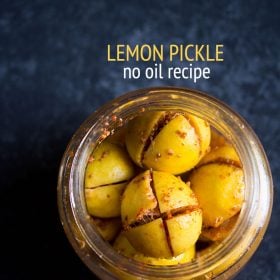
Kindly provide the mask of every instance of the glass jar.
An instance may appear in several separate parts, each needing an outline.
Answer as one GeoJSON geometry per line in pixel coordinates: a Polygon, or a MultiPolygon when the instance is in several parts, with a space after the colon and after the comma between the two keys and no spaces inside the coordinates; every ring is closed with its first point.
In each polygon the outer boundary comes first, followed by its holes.
{"type": "Polygon", "coordinates": [[[182,88],[162,87],[143,89],[130,92],[111,101],[92,114],[81,126],[74,135],[67,148],[61,163],[58,184],[58,201],[60,216],[66,235],[76,252],[85,264],[101,279],[229,279],[236,275],[254,253],[261,241],[266,230],[270,218],[273,198],[273,186],[271,173],[265,153],[257,137],[246,121],[224,104],[216,99],[200,92],[182,88]],[[146,110],[173,110],[191,113],[206,120],[223,135],[232,142],[242,162],[245,176],[245,200],[237,222],[234,228],[227,238],[218,244],[213,245],[191,263],[164,267],[140,263],[119,254],[106,242],[99,235],[87,212],[84,196],[84,172],[90,154],[97,144],[111,132],[130,119],[146,110]]]}

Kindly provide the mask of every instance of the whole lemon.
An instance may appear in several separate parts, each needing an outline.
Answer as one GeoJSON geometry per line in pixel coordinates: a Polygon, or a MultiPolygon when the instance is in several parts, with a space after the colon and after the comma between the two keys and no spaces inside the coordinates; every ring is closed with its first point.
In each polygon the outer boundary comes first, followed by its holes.
{"type": "Polygon", "coordinates": [[[181,179],[171,174],[159,171],[153,171],[147,170],[134,178],[127,186],[124,192],[121,204],[121,215],[126,237],[135,249],[147,256],[158,258],[169,258],[182,254],[195,244],[200,234],[202,225],[202,214],[195,196],[188,184],[184,183],[181,179]]]}
{"type": "Polygon", "coordinates": [[[129,122],[126,133],[126,146],[131,158],[138,166],[171,173],[174,174],[179,174],[192,169],[206,152],[210,143],[211,132],[208,123],[196,116],[183,114],[160,111],[161,112],[149,112],[135,118],[129,122]]]}
{"type": "Polygon", "coordinates": [[[217,227],[227,220],[235,215],[240,211],[244,198],[244,187],[245,189],[243,171],[241,167],[241,163],[233,147],[231,146],[222,146],[213,150],[204,157],[201,161],[198,168],[193,171],[189,179],[193,190],[196,195],[203,212],[203,223],[204,227],[217,227]]]}

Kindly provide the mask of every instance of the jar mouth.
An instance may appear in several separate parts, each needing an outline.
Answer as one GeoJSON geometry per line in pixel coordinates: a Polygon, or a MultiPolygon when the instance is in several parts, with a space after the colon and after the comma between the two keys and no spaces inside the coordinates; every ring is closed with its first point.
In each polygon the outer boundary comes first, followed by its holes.
{"type": "MultiPolygon", "coordinates": [[[[221,273],[229,272],[237,262],[246,262],[257,248],[266,230],[271,213],[272,205],[272,179],[268,162],[262,147],[257,137],[246,121],[226,105],[220,101],[201,92],[189,89],[170,87],[158,87],[138,90],[125,94],[106,104],[88,118],[76,132],[69,144],[62,160],[58,185],[58,200],[60,215],[66,233],[73,247],[86,264],[93,270],[92,256],[102,261],[101,270],[117,265],[120,270],[140,277],[155,278],[163,278],[186,277],[190,276],[193,278],[205,275],[218,277],[221,273]],[[243,165],[245,184],[245,200],[237,222],[235,226],[227,238],[217,244],[212,245],[210,249],[190,263],[171,266],[159,266],[140,263],[119,254],[99,236],[87,213],[84,197],[84,173],[89,155],[97,144],[102,139],[104,130],[103,123],[110,120],[112,116],[117,115],[119,119],[128,120],[141,112],[143,108],[147,110],[168,111],[176,110],[193,114],[207,121],[224,136],[231,141],[237,152],[243,165]]],[[[110,122],[108,130],[115,129],[114,124],[110,122]]]]}

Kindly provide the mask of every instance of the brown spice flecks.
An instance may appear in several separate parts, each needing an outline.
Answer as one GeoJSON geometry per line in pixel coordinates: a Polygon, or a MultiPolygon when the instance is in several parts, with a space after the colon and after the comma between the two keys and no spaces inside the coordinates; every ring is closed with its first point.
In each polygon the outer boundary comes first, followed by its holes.
{"type": "Polygon", "coordinates": [[[117,116],[116,115],[112,115],[111,119],[113,119],[111,120],[115,122],[117,120],[117,116]]]}
{"type": "Polygon", "coordinates": [[[149,223],[158,218],[160,218],[160,213],[154,209],[152,210],[148,210],[150,211],[145,210],[144,209],[142,213],[139,211],[137,214],[137,220],[130,224],[128,225],[127,223],[125,226],[127,229],[132,228],[149,223]]]}
{"type": "Polygon", "coordinates": [[[150,184],[150,187],[152,191],[151,193],[149,192],[150,197],[148,198],[152,199],[155,204],[155,208],[151,209],[146,210],[141,208],[137,214],[137,221],[134,222],[133,225],[129,225],[132,227],[140,224],[144,224],[152,221],[155,219],[160,217],[160,212],[157,199],[156,196],[153,183],[153,174],[151,169],[150,172],[148,172],[146,176],[143,176],[142,175],[141,180],[149,180],[150,184]]]}
{"type": "Polygon", "coordinates": [[[132,227],[127,224],[123,224],[123,230],[124,232],[130,230],[132,227]]]}
{"type": "Polygon", "coordinates": [[[159,217],[160,215],[160,213],[159,212],[155,210],[156,211],[152,210],[146,210],[142,208],[141,208],[137,214],[136,217],[137,221],[140,221],[144,223],[144,224],[154,220],[154,219],[159,217]]]}
{"type": "Polygon", "coordinates": [[[194,211],[199,211],[201,210],[199,206],[197,205],[190,205],[188,206],[184,206],[174,209],[171,210],[161,214],[161,217],[163,220],[170,219],[173,217],[178,216],[184,214],[188,214],[194,211]]]}
{"type": "Polygon", "coordinates": [[[158,121],[153,128],[149,136],[149,137],[146,138],[143,143],[144,145],[142,150],[141,161],[143,161],[145,152],[149,149],[150,145],[154,145],[154,141],[157,136],[163,128],[169,122],[174,118],[174,114],[167,112],[160,117],[158,121]]]}
{"type": "Polygon", "coordinates": [[[174,155],[174,151],[173,150],[169,148],[167,151],[167,155],[171,155],[169,156],[174,155]]]}
{"type": "Polygon", "coordinates": [[[176,129],[176,133],[180,138],[184,139],[186,137],[187,133],[183,131],[177,130],[176,129]]]}
{"type": "Polygon", "coordinates": [[[103,128],[101,129],[102,133],[102,134],[99,141],[101,142],[105,139],[110,135],[110,131],[108,130],[106,129],[108,128],[103,128]]]}
{"type": "Polygon", "coordinates": [[[173,216],[171,211],[167,211],[166,214],[165,220],[166,219],[171,219],[173,216]]]}
{"type": "Polygon", "coordinates": [[[99,159],[99,161],[100,161],[106,157],[109,153],[108,151],[104,151],[99,159]]]}
{"type": "Polygon", "coordinates": [[[136,220],[141,220],[145,214],[145,212],[144,208],[140,208],[136,215],[136,220]]]}
{"type": "Polygon", "coordinates": [[[148,179],[146,180],[151,181],[151,177],[150,176],[145,174],[146,175],[141,176],[138,178],[133,180],[134,183],[138,183],[142,181],[146,181],[144,180],[148,179]]]}
{"type": "Polygon", "coordinates": [[[179,208],[173,209],[164,213],[160,213],[158,206],[154,209],[146,210],[142,208],[139,211],[136,216],[136,220],[133,223],[129,224],[127,222],[128,219],[126,215],[125,217],[124,230],[128,230],[135,227],[149,223],[156,219],[161,218],[162,218],[164,223],[166,220],[171,219],[176,216],[181,215],[188,214],[194,211],[201,211],[200,207],[197,205],[190,205],[188,206],[184,206],[179,208]]]}
{"type": "Polygon", "coordinates": [[[93,162],[95,159],[93,156],[90,156],[88,162],[89,163],[93,162]]]}
{"type": "Polygon", "coordinates": [[[194,197],[197,202],[197,198],[194,192],[193,191],[190,195],[193,199],[194,197]]]}
{"type": "Polygon", "coordinates": [[[163,194],[161,198],[163,202],[169,202],[170,200],[170,194],[171,193],[167,192],[163,194]]]}

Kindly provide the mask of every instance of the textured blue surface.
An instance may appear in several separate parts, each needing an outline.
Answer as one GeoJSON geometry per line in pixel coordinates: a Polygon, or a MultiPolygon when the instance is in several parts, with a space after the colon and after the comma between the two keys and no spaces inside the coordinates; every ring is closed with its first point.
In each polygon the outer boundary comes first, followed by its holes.
{"type": "Polygon", "coordinates": [[[275,201],[271,223],[260,248],[236,279],[280,280],[280,240],[279,235],[280,197],[279,192],[280,176],[279,153],[280,135],[279,129],[280,111],[280,38],[279,1],[175,1],[124,1],[35,1],[1,1],[0,14],[0,125],[1,193],[0,198],[1,216],[0,223],[2,244],[0,279],[49,279],[56,276],[62,279],[93,279],[91,274],[70,248],[59,223],[56,206],[56,179],[60,159],[68,141],[81,122],[93,111],[105,102],[124,92],[142,87],[161,85],[174,85],[200,89],[223,100],[244,117],[254,129],[262,142],[267,153],[272,169],[275,186],[275,201]],[[121,68],[126,64],[106,63],[106,45],[118,43],[159,43],[166,44],[174,43],[223,43],[225,47],[225,62],[212,64],[212,78],[195,84],[185,80],[123,80],[121,68]]]}

